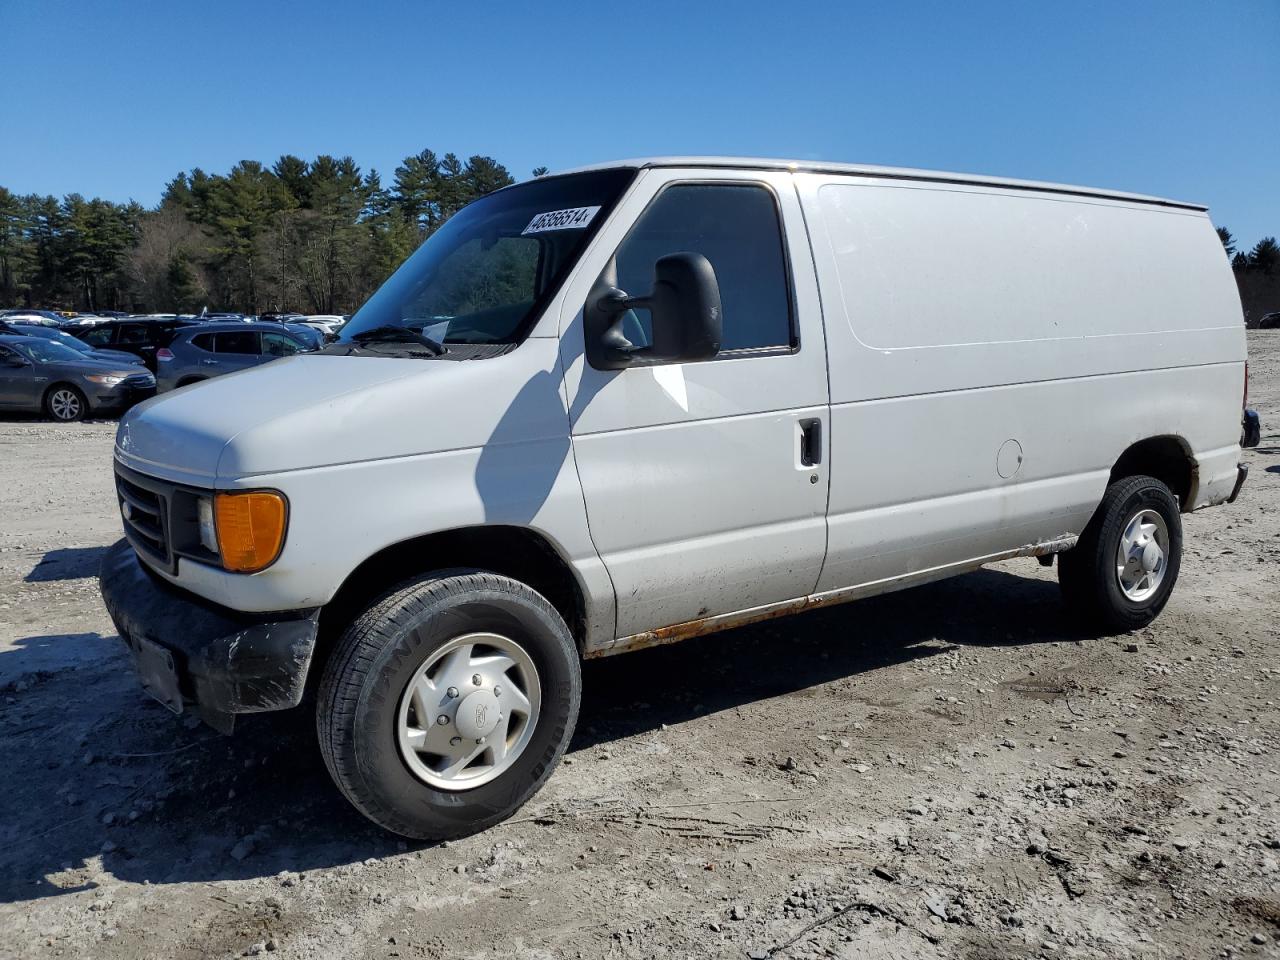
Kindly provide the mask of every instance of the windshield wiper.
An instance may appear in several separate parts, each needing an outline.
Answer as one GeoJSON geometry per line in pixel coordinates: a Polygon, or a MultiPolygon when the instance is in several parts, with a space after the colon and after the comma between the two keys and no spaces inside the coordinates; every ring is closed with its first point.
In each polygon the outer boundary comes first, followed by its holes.
{"type": "Polygon", "coordinates": [[[434,355],[439,356],[447,352],[446,347],[439,342],[423,334],[404,327],[393,325],[382,325],[352,335],[350,339],[358,344],[371,343],[411,343],[423,345],[432,351],[434,355]]]}

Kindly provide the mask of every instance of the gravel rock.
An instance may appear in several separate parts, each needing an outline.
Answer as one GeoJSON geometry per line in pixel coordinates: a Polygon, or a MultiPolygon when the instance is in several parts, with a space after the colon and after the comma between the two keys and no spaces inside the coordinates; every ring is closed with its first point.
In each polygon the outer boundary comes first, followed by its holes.
{"type": "Polygon", "coordinates": [[[237,861],[243,861],[253,853],[256,847],[256,843],[255,839],[251,834],[242,838],[230,849],[229,853],[232,858],[237,861]]]}

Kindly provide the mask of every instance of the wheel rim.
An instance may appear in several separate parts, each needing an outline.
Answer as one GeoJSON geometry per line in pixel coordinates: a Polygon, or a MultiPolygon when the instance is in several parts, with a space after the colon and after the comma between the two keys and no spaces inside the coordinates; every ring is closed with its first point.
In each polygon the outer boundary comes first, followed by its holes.
{"type": "Polygon", "coordinates": [[[1167,524],[1162,516],[1154,510],[1144,509],[1135,514],[1125,526],[1119,541],[1116,562],[1117,579],[1121,590],[1128,599],[1135,602],[1145,601],[1157,592],[1166,575],[1169,553],[1169,540],[1167,524]]]}
{"type": "Polygon", "coordinates": [[[50,399],[50,406],[55,417],[61,420],[69,420],[74,419],[79,415],[81,406],[78,396],[70,390],[62,389],[54,392],[50,399]]]}
{"type": "Polygon", "coordinates": [[[402,758],[417,778],[438,789],[453,791],[472,789],[498,777],[513,765],[531,741],[540,711],[540,688],[536,667],[526,651],[511,638],[488,632],[459,636],[433,652],[412,677],[401,694],[396,732],[402,758]]]}

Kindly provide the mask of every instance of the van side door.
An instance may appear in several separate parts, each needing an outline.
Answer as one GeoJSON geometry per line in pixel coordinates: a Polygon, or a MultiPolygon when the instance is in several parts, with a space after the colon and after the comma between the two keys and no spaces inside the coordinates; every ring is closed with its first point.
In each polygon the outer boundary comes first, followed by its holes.
{"type": "MultiPolygon", "coordinates": [[[[807,595],[816,584],[826,551],[827,452],[828,393],[824,341],[813,271],[796,194],[789,173],[662,169],[643,172],[569,282],[563,308],[561,346],[573,444],[592,539],[615,585],[618,637],[807,595]],[[680,251],[707,256],[717,276],[723,311],[722,349],[717,357],[703,362],[645,362],[619,370],[598,370],[584,357],[583,306],[602,277],[635,297],[650,293],[657,259],[680,251]]],[[[649,315],[640,310],[623,321],[627,337],[641,345],[649,335],[649,315]]]]}

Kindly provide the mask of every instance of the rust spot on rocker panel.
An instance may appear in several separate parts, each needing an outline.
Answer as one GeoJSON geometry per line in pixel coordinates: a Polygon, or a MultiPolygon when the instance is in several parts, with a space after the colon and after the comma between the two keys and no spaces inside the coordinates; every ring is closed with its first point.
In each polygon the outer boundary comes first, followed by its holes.
{"type": "Polygon", "coordinates": [[[979,568],[988,563],[1020,556],[1039,557],[1064,551],[1075,545],[1077,538],[1075,534],[1063,534],[1050,540],[1029,544],[1001,555],[984,558],[981,562],[949,569],[938,576],[898,581],[882,585],[879,589],[849,589],[814,595],[752,610],[695,619],[629,636],[610,646],[588,651],[584,658],[597,658],[665,645],[722,631],[843,603],[873,595],[910,587],[979,568]]]}
{"type": "Polygon", "coordinates": [[[777,606],[764,609],[755,614],[747,614],[726,618],[722,616],[697,619],[636,634],[613,646],[594,650],[586,654],[587,658],[599,657],[669,644],[722,631],[728,629],[791,615],[822,605],[829,605],[815,598],[806,597],[777,606]]]}

